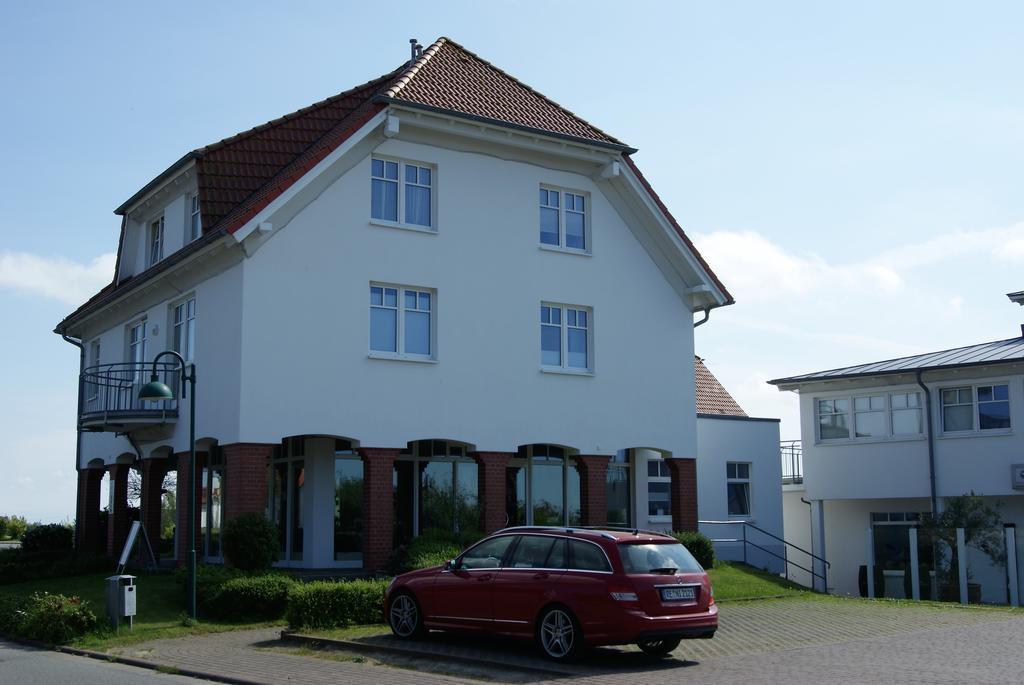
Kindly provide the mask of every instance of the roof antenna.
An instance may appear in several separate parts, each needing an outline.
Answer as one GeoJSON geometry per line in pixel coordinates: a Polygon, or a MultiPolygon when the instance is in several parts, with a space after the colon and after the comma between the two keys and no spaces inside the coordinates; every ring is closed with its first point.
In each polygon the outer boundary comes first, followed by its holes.
{"type": "Polygon", "coordinates": [[[411,55],[409,63],[410,67],[418,60],[422,53],[423,46],[420,44],[416,38],[409,39],[410,47],[410,53],[411,55]]]}

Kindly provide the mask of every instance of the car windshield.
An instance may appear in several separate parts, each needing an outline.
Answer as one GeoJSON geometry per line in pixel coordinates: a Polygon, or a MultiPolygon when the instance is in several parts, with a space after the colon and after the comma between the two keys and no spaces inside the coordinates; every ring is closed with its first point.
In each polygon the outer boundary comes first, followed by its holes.
{"type": "Polygon", "coordinates": [[[619,545],[620,554],[626,574],[673,573],[686,573],[699,572],[703,570],[700,565],[681,543],[626,543],[619,545]]]}

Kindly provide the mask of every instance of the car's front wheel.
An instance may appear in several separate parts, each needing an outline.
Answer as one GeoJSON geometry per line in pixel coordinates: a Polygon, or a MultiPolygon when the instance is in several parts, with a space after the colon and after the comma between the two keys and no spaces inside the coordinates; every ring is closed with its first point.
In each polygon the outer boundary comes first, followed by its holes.
{"type": "Polygon", "coordinates": [[[541,649],[548,658],[557,661],[569,661],[579,654],[583,645],[583,636],[577,620],[569,610],[562,606],[553,606],[546,609],[541,613],[538,624],[537,637],[538,643],[541,649]]]}
{"type": "Polygon", "coordinates": [[[407,639],[419,637],[424,633],[421,611],[415,598],[409,592],[399,592],[393,596],[389,603],[388,619],[392,632],[399,638],[407,639]]]}
{"type": "Polygon", "coordinates": [[[646,654],[653,656],[663,656],[672,652],[675,648],[679,646],[681,639],[677,638],[671,639],[645,640],[637,643],[638,647],[646,654]]]}

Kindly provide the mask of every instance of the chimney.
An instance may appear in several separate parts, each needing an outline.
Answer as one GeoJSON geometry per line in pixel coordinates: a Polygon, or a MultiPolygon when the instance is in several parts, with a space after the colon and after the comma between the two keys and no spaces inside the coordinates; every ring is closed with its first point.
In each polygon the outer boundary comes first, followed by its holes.
{"type": "Polygon", "coordinates": [[[410,47],[410,57],[409,66],[411,67],[419,58],[421,56],[423,47],[416,38],[409,39],[410,47]]]}

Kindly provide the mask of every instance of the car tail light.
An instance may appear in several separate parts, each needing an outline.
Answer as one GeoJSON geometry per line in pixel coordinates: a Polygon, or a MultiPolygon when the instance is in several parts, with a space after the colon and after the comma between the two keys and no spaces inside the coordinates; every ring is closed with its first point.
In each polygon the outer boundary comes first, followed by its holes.
{"type": "Polygon", "coordinates": [[[715,604],[713,585],[709,585],[709,606],[715,604]]]}

